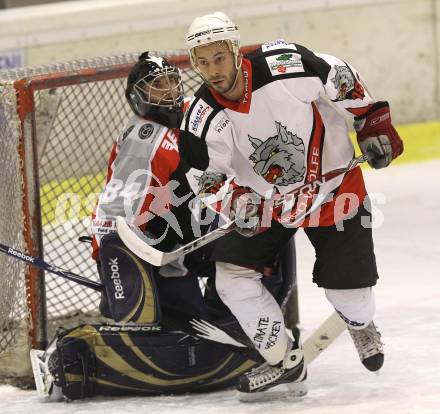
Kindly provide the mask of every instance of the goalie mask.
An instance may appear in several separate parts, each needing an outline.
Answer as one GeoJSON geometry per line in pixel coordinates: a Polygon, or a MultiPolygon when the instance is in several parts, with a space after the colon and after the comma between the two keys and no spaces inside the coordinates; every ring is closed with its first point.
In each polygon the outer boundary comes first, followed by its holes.
{"type": "Polygon", "coordinates": [[[143,118],[148,118],[153,120],[170,128],[178,128],[183,118],[183,86],[179,69],[169,64],[165,58],[152,57],[146,52],[141,54],[138,61],[134,66],[128,76],[125,95],[131,108],[135,114],[143,118]]]}

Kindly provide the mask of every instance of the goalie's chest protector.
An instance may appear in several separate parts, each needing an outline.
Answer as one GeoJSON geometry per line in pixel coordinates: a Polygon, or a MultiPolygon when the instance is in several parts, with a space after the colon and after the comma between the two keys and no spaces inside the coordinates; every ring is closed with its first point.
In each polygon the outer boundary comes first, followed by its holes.
{"type": "MultiPolygon", "coordinates": [[[[312,181],[327,171],[346,166],[353,157],[354,150],[348,135],[348,130],[345,119],[325,100],[321,97],[323,81],[327,80],[328,70],[324,64],[317,70],[311,71],[300,53],[281,51],[265,53],[260,49],[254,55],[244,59],[242,65],[246,91],[239,102],[228,101],[212,89],[203,86],[196,94],[185,117],[183,140],[191,145],[192,166],[200,169],[223,173],[234,177],[237,184],[249,187],[265,198],[271,198],[276,193],[288,193],[306,182],[312,181]]],[[[310,212],[318,207],[327,195],[342,185],[344,175],[325,184],[317,191],[321,196],[314,201],[310,200],[306,209],[310,212]]],[[[362,178],[355,186],[349,191],[364,194],[362,178]]]]}

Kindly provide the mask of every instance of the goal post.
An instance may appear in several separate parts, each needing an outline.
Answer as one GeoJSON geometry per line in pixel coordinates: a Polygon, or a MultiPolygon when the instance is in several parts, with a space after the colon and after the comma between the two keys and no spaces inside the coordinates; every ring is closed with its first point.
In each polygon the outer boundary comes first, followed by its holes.
{"type": "MultiPolygon", "coordinates": [[[[98,277],[88,244],[78,242],[78,237],[90,234],[90,214],[105,181],[109,150],[131,112],[124,96],[126,77],[138,57],[136,53],[115,56],[80,60],[46,66],[34,67],[0,72],[0,242],[33,256],[41,257],[49,263],[97,281],[98,277]]],[[[0,384],[6,378],[31,378],[31,368],[28,354],[30,348],[44,349],[58,326],[71,327],[84,322],[95,322],[101,320],[98,312],[99,294],[83,286],[54,277],[1,253],[0,264],[2,271],[0,278],[0,384]]],[[[191,68],[189,58],[185,51],[166,51],[151,53],[167,57],[170,62],[181,68],[186,96],[190,96],[200,85],[200,78],[191,68]]],[[[243,52],[253,50],[256,46],[247,46],[243,52]]]]}
{"type": "MultiPolygon", "coordinates": [[[[47,66],[20,69],[15,71],[0,72],[0,169],[1,173],[0,206],[0,238],[2,243],[37,257],[43,257],[52,264],[78,271],[93,279],[97,279],[87,246],[82,246],[77,241],[77,237],[89,233],[87,219],[104,179],[108,151],[129,112],[123,97],[125,78],[137,58],[137,53],[118,56],[83,60],[47,66]]],[[[96,316],[99,295],[86,289],[51,277],[45,279],[44,272],[2,254],[0,258],[2,273],[0,280],[0,377],[29,377],[31,373],[28,352],[30,348],[44,349],[57,324],[76,325],[85,315],[96,316]]]]}

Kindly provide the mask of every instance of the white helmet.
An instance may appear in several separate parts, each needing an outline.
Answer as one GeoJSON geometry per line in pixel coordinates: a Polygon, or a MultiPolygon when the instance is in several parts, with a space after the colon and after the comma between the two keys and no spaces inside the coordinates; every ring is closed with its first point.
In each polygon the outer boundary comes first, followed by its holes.
{"type": "Polygon", "coordinates": [[[195,59],[196,57],[194,52],[196,47],[219,41],[226,41],[229,47],[236,57],[236,62],[238,62],[239,49],[240,45],[240,36],[238,28],[226,14],[222,12],[216,12],[214,13],[199,17],[194,19],[189,28],[186,39],[187,47],[188,48],[193,66],[195,66],[195,59]]]}

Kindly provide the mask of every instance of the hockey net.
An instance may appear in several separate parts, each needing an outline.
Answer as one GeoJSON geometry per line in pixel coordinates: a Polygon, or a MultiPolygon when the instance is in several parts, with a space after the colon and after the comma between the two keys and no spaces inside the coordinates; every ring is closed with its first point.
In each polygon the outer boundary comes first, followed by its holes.
{"type": "MultiPolygon", "coordinates": [[[[97,198],[104,185],[109,151],[113,141],[119,134],[131,111],[124,97],[126,77],[138,54],[125,54],[117,56],[80,60],[53,65],[0,72],[0,169],[1,173],[0,204],[0,242],[34,256],[42,257],[49,263],[98,281],[95,264],[91,258],[90,245],[78,242],[78,237],[90,234],[90,215],[97,198]]],[[[98,310],[99,294],[87,288],[32,268],[11,257],[0,253],[0,267],[2,271],[0,278],[0,383],[6,379],[31,380],[29,348],[44,348],[58,326],[70,327],[82,322],[96,322],[99,318],[98,310]]],[[[191,95],[200,84],[200,79],[190,67],[188,56],[180,51],[156,52],[168,57],[171,62],[181,68],[186,96],[191,95]]]]}

